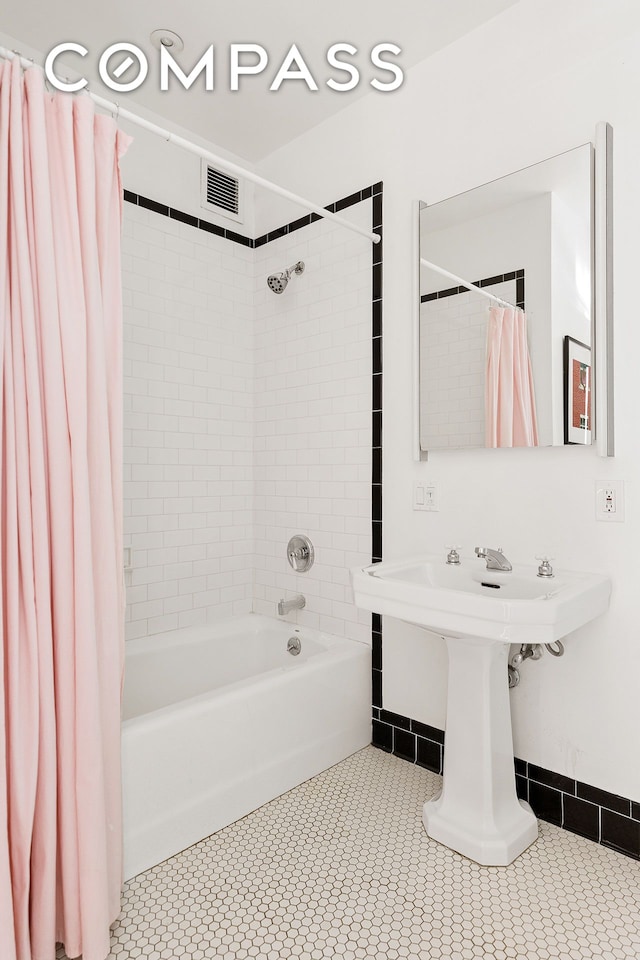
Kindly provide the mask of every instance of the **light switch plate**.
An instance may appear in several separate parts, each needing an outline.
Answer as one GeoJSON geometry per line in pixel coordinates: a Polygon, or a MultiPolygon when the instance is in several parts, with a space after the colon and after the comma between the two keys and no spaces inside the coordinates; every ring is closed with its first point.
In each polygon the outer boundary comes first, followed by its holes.
{"type": "Polygon", "coordinates": [[[414,484],[413,509],[415,510],[431,512],[435,512],[439,511],[439,507],[438,488],[436,483],[431,481],[428,481],[414,484]]]}

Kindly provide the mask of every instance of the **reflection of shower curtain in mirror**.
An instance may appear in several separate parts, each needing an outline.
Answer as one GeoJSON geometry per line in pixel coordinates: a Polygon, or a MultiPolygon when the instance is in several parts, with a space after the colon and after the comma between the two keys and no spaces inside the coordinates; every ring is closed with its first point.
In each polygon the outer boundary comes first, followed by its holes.
{"type": "Polygon", "coordinates": [[[533,380],[526,330],[526,315],[521,309],[492,306],[489,311],[485,391],[485,413],[486,447],[538,446],[538,438],[533,380]]]}

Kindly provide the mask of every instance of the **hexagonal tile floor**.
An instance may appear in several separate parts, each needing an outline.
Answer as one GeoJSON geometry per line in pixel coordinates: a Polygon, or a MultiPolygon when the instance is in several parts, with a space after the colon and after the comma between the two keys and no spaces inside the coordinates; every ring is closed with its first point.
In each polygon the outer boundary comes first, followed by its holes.
{"type": "MultiPolygon", "coordinates": [[[[542,821],[539,839],[509,867],[481,867],[427,838],[421,823],[421,804],[439,788],[439,776],[370,747],[126,884],[121,917],[113,930],[111,959],[124,960],[207,960],[211,958],[275,960],[320,960],[337,957],[347,960],[414,958],[421,960],[591,960],[637,960],[640,956],[640,863],[542,821]]],[[[60,949],[56,960],[67,960],[60,949]]]]}

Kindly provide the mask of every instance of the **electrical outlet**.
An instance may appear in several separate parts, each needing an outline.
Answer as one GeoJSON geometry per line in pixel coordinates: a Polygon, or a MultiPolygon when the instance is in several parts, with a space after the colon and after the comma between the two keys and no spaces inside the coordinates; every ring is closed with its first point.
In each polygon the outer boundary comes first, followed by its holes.
{"type": "Polygon", "coordinates": [[[598,481],[596,484],[596,519],[600,521],[609,522],[623,522],[625,517],[624,502],[624,483],[620,480],[613,481],[598,481]]]}

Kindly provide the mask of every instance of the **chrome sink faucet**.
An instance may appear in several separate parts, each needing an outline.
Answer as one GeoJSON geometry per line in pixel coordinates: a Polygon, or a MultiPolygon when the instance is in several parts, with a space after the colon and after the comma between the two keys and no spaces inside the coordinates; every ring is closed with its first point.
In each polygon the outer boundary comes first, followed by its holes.
{"type": "Polygon", "coordinates": [[[475,547],[475,554],[480,558],[486,560],[486,566],[487,570],[495,570],[507,572],[512,570],[512,565],[503,554],[501,548],[495,549],[484,547],[475,547]]]}

